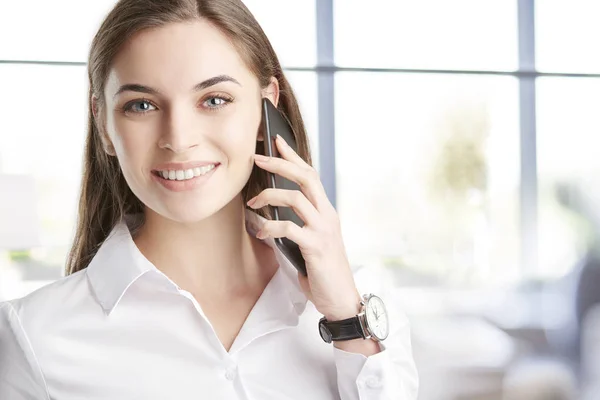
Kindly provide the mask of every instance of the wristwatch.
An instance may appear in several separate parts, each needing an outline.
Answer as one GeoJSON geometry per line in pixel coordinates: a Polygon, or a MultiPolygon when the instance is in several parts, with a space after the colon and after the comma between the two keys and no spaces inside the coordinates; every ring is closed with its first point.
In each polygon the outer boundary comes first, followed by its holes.
{"type": "Polygon", "coordinates": [[[341,321],[329,321],[324,317],[319,320],[319,331],[322,338],[327,344],[333,341],[343,341],[361,338],[366,339],[372,339],[376,341],[382,341],[387,338],[389,331],[389,323],[386,308],[381,298],[373,294],[365,294],[362,301],[360,302],[361,310],[358,315],[341,321]]]}

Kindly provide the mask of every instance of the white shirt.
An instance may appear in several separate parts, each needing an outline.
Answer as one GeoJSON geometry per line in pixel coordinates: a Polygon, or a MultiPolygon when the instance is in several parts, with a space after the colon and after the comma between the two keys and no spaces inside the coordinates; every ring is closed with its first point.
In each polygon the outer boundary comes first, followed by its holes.
{"type": "MultiPolygon", "coordinates": [[[[87,268],[48,285],[21,299],[0,303],[0,400],[120,400],[158,400],[237,399],[260,400],[304,399],[309,400],[342,399],[383,399],[416,400],[418,380],[412,357],[408,323],[403,314],[394,312],[390,299],[386,302],[390,319],[390,336],[381,345],[382,352],[369,357],[346,352],[324,342],[318,333],[318,320],[322,317],[300,289],[296,270],[277,248],[272,239],[266,241],[275,251],[280,265],[244,323],[229,352],[225,350],[199,304],[191,294],[181,289],[147,260],[136,247],[126,222],[121,222],[112,231],[87,268]]],[[[373,292],[386,300],[367,269],[355,273],[358,288],[365,293],[373,292]]],[[[246,219],[248,232],[254,233],[265,219],[248,210],[246,219]]]]}

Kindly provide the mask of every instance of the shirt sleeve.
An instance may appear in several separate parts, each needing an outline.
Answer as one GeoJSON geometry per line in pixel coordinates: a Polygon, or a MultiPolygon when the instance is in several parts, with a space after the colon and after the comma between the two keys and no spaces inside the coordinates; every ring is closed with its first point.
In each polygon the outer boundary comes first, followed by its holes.
{"type": "Polygon", "coordinates": [[[407,318],[394,303],[391,294],[391,290],[384,287],[382,278],[364,268],[359,273],[355,274],[355,280],[361,293],[373,293],[382,298],[386,306],[390,327],[390,331],[387,339],[379,344],[381,351],[374,355],[367,357],[361,354],[350,353],[334,347],[334,356],[337,372],[337,380],[339,393],[342,400],[381,400],[385,399],[404,400],[417,400],[419,381],[417,371],[412,354],[412,349],[409,323],[407,318]]]}
{"type": "Polygon", "coordinates": [[[10,302],[2,302],[0,306],[0,399],[23,400],[46,400],[50,399],[41,370],[29,341],[22,326],[17,313],[10,302]]]}

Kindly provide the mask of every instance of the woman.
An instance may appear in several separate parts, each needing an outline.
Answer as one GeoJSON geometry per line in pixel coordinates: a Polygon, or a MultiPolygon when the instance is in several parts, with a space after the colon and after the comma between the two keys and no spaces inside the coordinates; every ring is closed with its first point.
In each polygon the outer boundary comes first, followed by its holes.
{"type": "Polygon", "coordinates": [[[337,217],[310,162],[307,138],[297,102],[272,47],[252,15],[239,0],[121,0],[109,14],[93,40],[89,58],[89,122],[78,224],[66,277],[23,298],[0,305],[0,399],[196,399],[200,398],[297,399],[415,399],[417,383],[406,319],[390,313],[390,333],[375,330],[384,307],[356,287],[357,282],[372,290],[363,271],[353,274],[346,257],[337,217]],[[271,159],[254,155],[262,153],[261,102],[265,96],[289,119],[297,136],[298,154],[279,138],[276,144],[283,158],[271,159]],[[299,243],[309,276],[299,274],[273,243],[282,236],[299,243]],[[267,206],[292,207],[305,222],[304,228],[268,219],[267,206]],[[296,181],[303,191],[268,190],[266,183],[266,170],[296,181]],[[359,338],[358,313],[367,312],[373,325],[359,338]]]}

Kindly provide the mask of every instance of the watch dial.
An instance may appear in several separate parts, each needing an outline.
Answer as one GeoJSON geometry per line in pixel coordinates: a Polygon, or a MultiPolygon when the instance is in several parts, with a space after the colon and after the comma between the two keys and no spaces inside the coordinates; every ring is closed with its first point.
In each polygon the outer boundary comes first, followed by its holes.
{"type": "Polygon", "coordinates": [[[383,302],[378,296],[373,296],[368,301],[365,312],[368,326],[373,336],[379,340],[384,340],[388,335],[389,328],[387,312],[383,302]]]}

